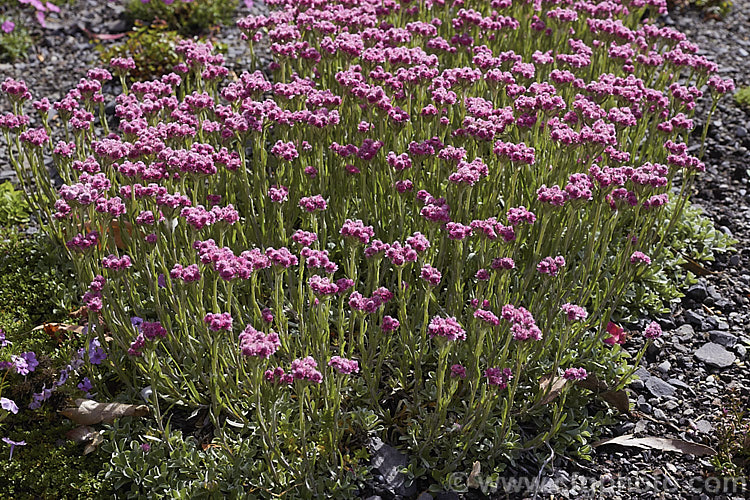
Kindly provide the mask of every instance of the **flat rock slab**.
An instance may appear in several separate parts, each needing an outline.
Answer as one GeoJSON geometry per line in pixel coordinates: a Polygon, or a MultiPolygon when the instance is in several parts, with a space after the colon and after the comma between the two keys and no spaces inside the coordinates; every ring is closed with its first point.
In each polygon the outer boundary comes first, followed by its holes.
{"type": "Polygon", "coordinates": [[[713,342],[709,342],[703,346],[694,353],[695,357],[702,362],[708,365],[720,368],[725,368],[731,366],[737,357],[732,353],[728,351],[722,346],[713,342]]]}
{"type": "Polygon", "coordinates": [[[670,384],[664,381],[658,377],[651,377],[646,380],[645,385],[651,394],[656,397],[672,396],[676,393],[676,388],[670,384]]]}

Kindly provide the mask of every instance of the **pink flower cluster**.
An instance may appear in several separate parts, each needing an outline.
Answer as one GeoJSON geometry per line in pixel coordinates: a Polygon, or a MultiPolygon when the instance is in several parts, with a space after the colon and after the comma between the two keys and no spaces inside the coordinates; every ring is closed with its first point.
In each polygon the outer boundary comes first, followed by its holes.
{"type": "Polygon", "coordinates": [[[502,309],[502,318],[511,323],[511,333],[514,339],[519,341],[532,340],[541,340],[542,336],[542,332],[537,326],[532,314],[528,310],[523,307],[516,307],[511,304],[507,304],[502,309]]]}
{"type": "Polygon", "coordinates": [[[239,341],[240,349],[243,355],[253,357],[257,357],[267,359],[277,351],[280,346],[280,340],[277,334],[272,332],[266,335],[249,325],[239,334],[239,341]]]}
{"type": "Polygon", "coordinates": [[[338,373],[347,375],[353,373],[359,373],[359,365],[357,361],[344,358],[337,356],[333,356],[328,363],[328,367],[329,366],[335,369],[338,373]]]}
{"type": "Polygon", "coordinates": [[[438,337],[449,341],[466,340],[466,332],[457,321],[455,317],[445,317],[435,316],[430,321],[428,328],[428,332],[431,338],[438,337]]]}

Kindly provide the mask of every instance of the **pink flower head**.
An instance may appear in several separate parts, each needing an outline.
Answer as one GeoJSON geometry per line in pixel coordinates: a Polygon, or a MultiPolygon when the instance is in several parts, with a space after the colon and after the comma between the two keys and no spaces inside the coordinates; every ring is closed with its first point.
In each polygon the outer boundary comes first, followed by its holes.
{"type": "Polygon", "coordinates": [[[209,330],[216,331],[226,330],[231,332],[233,320],[230,313],[226,312],[227,313],[209,313],[205,316],[203,320],[208,326],[209,330]]]}
{"type": "Polygon", "coordinates": [[[462,340],[466,340],[466,332],[457,321],[455,317],[444,317],[436,316],[431,319],[428,327],[428,331],[431,338],[438,337],[449,341],[462,340]]]}
{"type": "Polygon", "coordinates": [[[493,269],[501,269],[506,270],[515,269],[515,264],[512,258],[503,257],[505,258],[497,258],[492,260],[491,267],[493,269]]]}
{"type": "Polygon", "coordinates": [[[514,339],[519,341],[532,340],[541,340],[543,334],[536,324],[535,320],[530,312],[523,307],[516,307],[511,304],[507,304],[502,309],[502,318],[511,323],[511,333],[514,339]]]}
{"type": "Polygon", "coordinates": [[[315,383],[322,383],[322,374],[317,369],[317,362],[310,356],[306,357],[301,359],[297,359],[292,362],[290,373],[294,380],[305,381],[309,381],[315,383]]]}
{"type": "Polygon", "coordinates": [[[646,328],[644,332],[644,336],[648,339],[654,340],[662,336],[662,330],[660,326],[657,322],[651,322],[646,328]]]}
{"type": "Polygon", "coordinates": [[[491,326],[495,326],[499,325],[499,318],[493,313],[491,311],[479,308],[474,311],[473,316],[483,322],[490,324],[491,326]]]}
{"type": "Polygon", "coordinates": [[[437,286],[440,282],[442,278],[440,271],[430,265],[426,264],[421,269],[420,277],[425,281],[431,286],[437,286]]]}
{"type": "Polygon", "coordinates": [[[361,220],[356,220],[346,219],[346,220],[340,231],[340,234],[347,238],[358,240],[361,244],[367,244],[374,235],[374,231],[372,226],[365,226],[361,220]]]}
{"type": "Polygon", "coordinates": [[[318,236],[314,233],[301,230],[297,230],[292,236],[292,240],[300,245],[308,247],[318,240],[318,236]]]}
{"type": "Polygon", "coordinates": [[[570,303],[566,303],[561,306],[561,309],[565,314],[569,322],[570,321],[582,321],[586,319],[588,315],[587,311],[583,307],[570,303]]]}
{"type": "Polygon", "coordinates": [[[272,323],[274,319],[273,313],[272,313],[271,309],[267,308],[264,308],[261,312],[261,316],[263,321],[267,323],[272,323]]]}
{"type": "Polygon", "coordinates": [[[631,255],[630,260],[631,264],[640,265],[638,264],[651,265],[651,259],[645,254],[639,251],[636,251],[631,255]]]}
{"type": "Polygon", "coordinates": [[[509,381],[513,378],[511,369],[507,368],[501,369],[498,367],[493,367],[485,370],[484,374],[487,379],[488,384],[493,386],[497,386],[501,390],[506,388],[509,381]]]}
{"type": "Polygon", "coordinates": [[[507,213],[507,217],[509,222],[512,226],[516,226],[523,223],[533,224],[536,220],[535,214],[526,209],[523,205],[515,208],[510,208],[507,213]]]}
{"type": "Polygon", "coordinates": [[[396,319],[386,314],[383,319],[381,326],[381,330],[386,333],[394,331],[399,328],[400,322],[396,319]]]}
{"type": "Polygon", "coordinates": [[[569,368],[565,370],[563,377],[567,380],[573,381],[577,381],[586,379],[588,375],[587,371],[583,368],[569,368]]]}
{"type": "Polygon", "coordinates": [[[271,201],[278,203],[282,202],[287,201],[289,192],[288,188],[284,186],[278,186],[274,185],[269,188],[268,195],[271,201]]]}
{"type": "Polygon", "coordinates": [[[288,268],[298,264],[298,258],[285,247],[277,249],[271,248],[270,247],[266,249],[265,254],[273,265],[288,268]]]}
{"type": "Polygon", "coordinates": [[[466,369],[463,365],[459,364],[455,364],[451,366],[451,377],[455,378],[459,378],[463,379],[466,378],[466,369]]]}
{"type": "Polygon", "coordinates": [[[280,341],[278,335],[272,332],[266,335],[254,329],[252,326],[248,325],[239,336],[239,343],[242,354],[246,356],[256,357],[266,359],[275,353],[280,346],[280,341]]]}
{"type": "Polygon", "coordinates": [[[542,274],[546,274],[554,277],[558,274],[561,268],[565,266],[565,259],[561,256],[557,256],[555,257],[547,257],[541,260],[537,266],[537,271],[542,274]]]}
{"type": "Polygon", "coordinates": [[[337,356],[333,356],[328,363],[328,367],[329,366],[335,369],[338,373],[347,375],[353,373],[359,373],[359,366],[357,361],[344,358],[337,356]]]}
{"type": "Polygon", "coordinates": [[[327,208],[327,204],[321,195],[317,195],[310,197],[304,197],[300,199],[299,204],[300,207],[307,212],[313,212],[319,210],[324,210],[327,208]]]}

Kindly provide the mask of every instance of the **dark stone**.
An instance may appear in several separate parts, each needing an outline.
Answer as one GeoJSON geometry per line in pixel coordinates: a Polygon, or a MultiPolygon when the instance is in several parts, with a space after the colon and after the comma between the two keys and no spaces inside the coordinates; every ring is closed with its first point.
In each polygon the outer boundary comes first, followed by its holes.
{"type": "Polygon", "coordinates": [[[413,484],[407,484],[409,480],[404,474],[400,472],[400,468],[408,466],[408,457],[395,448],[385,443],[380,438],[372,438],[369,443],[372,460],[373,469],[383,475],[383,486],[389,491],[395,495],[406,496],[413,496],[416,492],[416,486],[413,484]]]}
{"type": "Polygon", "coordinates": [[[689,287],[686,293],[686,296],[698,302],[702,302],[706,298],[708,294],[707,289],[705,283],[699,282],[689,287]]]}
{"type": "Polygon", "coordinates": [[[640,395],[637,400],[636,405],[639,411],[650,414],[652,410],[652,408],[650,404],[646,402],[644,395],[640,395]]]}
{"type": "Polygon", "coordinates": [[[459,497],[460,498],[458,494],[454,492],[440,492],[436,494],[436,500],[459,500],[459,497]]]}
{"type": "Polygon", "coordinates": [[[685,321],[695,328],[701,329],[700,328],[705,318],[700,314],[696,312],[691,310],[686,310],[683,314],[685,321]]]}
{"type": "Polygon", "coordinates": [[[694,353],[695,357],[706,365],[708,365],[720,368],[725,368],[732,365],[737,357],[734,354],[728,351],[723,346],[711,342],[704,345],[694,353]]]}
{"type": "Polygon", "coordinates": [[[717,344],[721,345],[725,347],[732,347],[736,344],[738,340],[737,336],[725,331],[720,331],[717,330],[709,332],[709,337],[711,341],[717,344]]]}

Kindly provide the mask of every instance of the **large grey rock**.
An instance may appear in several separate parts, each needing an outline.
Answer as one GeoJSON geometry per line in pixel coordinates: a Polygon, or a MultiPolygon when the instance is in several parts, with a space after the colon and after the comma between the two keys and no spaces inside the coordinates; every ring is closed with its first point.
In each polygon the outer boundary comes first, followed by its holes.
{"type": "Polygon", "coordinates": [[[371,455],[373,468],[379,472],[383,477],[383,486],[389,491],[395,495],[406,496],[413,496],[416,492],[416,486],[410,483],[406,475],[400,472],[400,469],[407,466],[409,462],[407,456],[395,448],[385,443],[380,438],[374,438],[370,440],[369,445],[371,455]]]}
{"type": "Polygon", "coordinates": [[[722,346],[713,342],[709,342],[696,351],[694,354],[696,358],[705,364],[720,368],[725,368],[733,364],[736,358],[734,354],[728,351],[722,346]]]}

